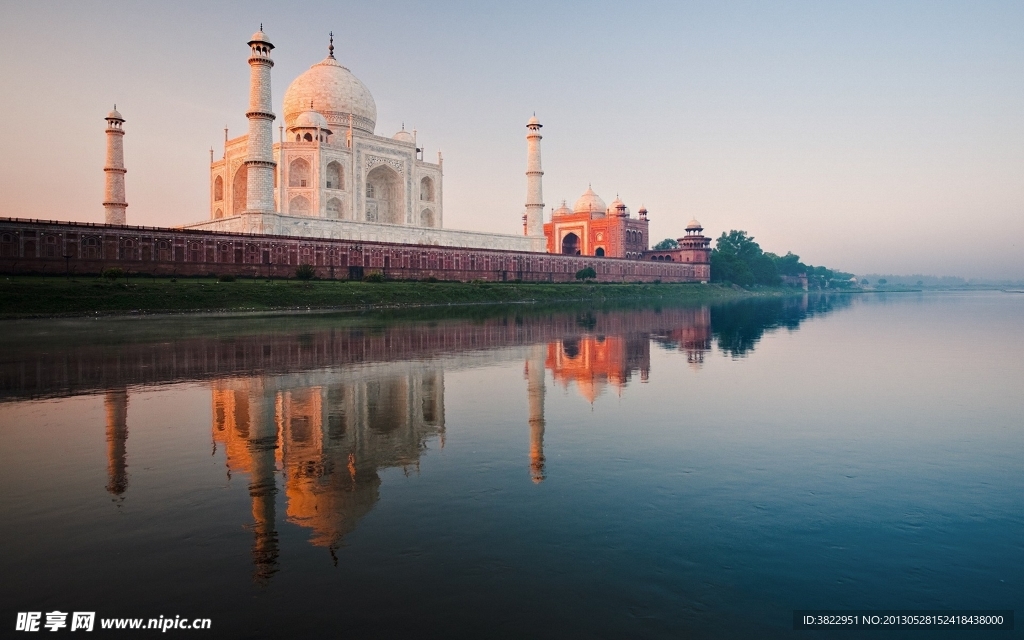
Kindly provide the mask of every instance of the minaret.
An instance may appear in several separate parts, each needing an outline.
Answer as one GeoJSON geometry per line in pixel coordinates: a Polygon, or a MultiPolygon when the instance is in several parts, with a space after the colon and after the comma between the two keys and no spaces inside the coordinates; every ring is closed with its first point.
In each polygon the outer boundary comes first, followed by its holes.
{"type": "Polygon", "coordinates": [[[128,483],[126,455],[126,443],[128,435],[127,424],[127,414],[128,396],[126,387],[105,392],[104,403],[106,415],[106,430],[108,477],[107,491],[118,498],[126,491],[128,483]]]}
{"type": "Polygon", "coordinates": [[[248,43],[251,48],[249,63],[251,68],[249,109],[246,114],[249,124],[245,165],[247,169],[247,200],[245,213],[271,213],[275,212],[274,195],[274,173],[276,165],[273,156],[272,124],[275,118],[272,108],[271,89],[271,69],[274,65],[269,53],[274,47],[260,28],[248,43]]]}
{"type": "Polygon", "coordinates": [[[527,194],[525,235],[543,240],[544,236],[543,224],[543,210],[544,206],[542,192],[542,176],[540,144],[542,137],[539,132],[542,126],[535,114],[528,122],[527,144],[528,148],[527,177],[527,194]]]}
{"type": "Polygon", "coordinates": [[[123,127],[124,119],[116,109],[116,104],[114,108],[106,117],[107,126],[106,130],[107,144],[106,162],[104,167],[105,175],[105,192],[103,205],[105,213],[105,223],[113,225],[125,225],[126,220],[125,181],[126,170],[124,166],[123,141],[124,132],[123,127]]]}
{"type": "Polygon", "coordinates": [[[527,380],[530,436],[530,458],[531,478],[534,483],[539,483],[545,479],[545,460],[543,452],[543,441],[545,425],[544,408],[545,385],[544,352],[544,345],[534,345],[531,349],[531,353],[526,365],[525,376],[527,380]]]}

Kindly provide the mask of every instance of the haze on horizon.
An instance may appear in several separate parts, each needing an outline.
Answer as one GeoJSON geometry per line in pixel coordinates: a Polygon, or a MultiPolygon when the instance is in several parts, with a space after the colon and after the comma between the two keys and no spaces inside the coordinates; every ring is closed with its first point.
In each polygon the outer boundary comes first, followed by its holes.
{"type": "Polygon", "coordinates": [[[275,46],[273,80],[275,113],[291,79],[326,56],[327,32],[334,30],[337,59],[366,84],[378,104],[377,135],[416,128],[427,159],[445,152],[445,227],[519,234],[525,196],[525,122],[534,111],[542,119],[545,209],[575,200],[590,184],[608,202],[618,194],[634,212],[643,204],[651,211],[651,238],[678,237],[692,216],[714,237],[730,229],[746,229],[768,252],[794,251],[806,262],[858,273],[914,273],[997,279],[1024,279],[1024,21],[1024,3],[1017,2],[429,3],[278,2],[138,4],[102,2],[25,3],[0,0],[0,30],[9,60],[0,67],[0,110],[7,125],[0,162],[0,216],[101,222],[105,115],[115,102],[125,117],[128,223],[172,227],[208,217],[210,147],[221,157],[225,124],[233,137],[244,133],[249,73],[246,42],[261,23],[275,46]]]}

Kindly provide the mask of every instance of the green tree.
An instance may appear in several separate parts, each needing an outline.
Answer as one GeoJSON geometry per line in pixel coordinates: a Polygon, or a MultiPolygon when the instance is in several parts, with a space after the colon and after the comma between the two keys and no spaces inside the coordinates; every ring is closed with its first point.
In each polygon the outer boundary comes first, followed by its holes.
{"type": "Polygon", "coordinates": [[[674,249],[678,248],[679,244],[677,241],[671,238],[666,238],[658,243],[652,248],[655,250],[667,250],[674,249]]]}
{"type": "Polygon", "coordinates": [[[575,277],[578,280],[583,280],[596,278],[597,274],[593,267],[586,267],[576,272],[575,277]]]}
{"type": "Polygon", "coordinates": [[[307,264],[302,264],[297,268],[296,273],[296,277],[303,281],[307,281],[312,279],[315,275],[315,269],[313,265],[307,264]]]}

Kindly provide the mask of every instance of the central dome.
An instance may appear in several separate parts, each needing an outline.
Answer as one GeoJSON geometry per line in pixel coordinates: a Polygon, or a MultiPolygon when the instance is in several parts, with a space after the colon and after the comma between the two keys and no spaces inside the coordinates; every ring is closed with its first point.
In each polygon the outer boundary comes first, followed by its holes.
{"type": "Polygon", "coordinates": [[[588,186],[588,190],[576,201],[573,210],[574,213],[589,213],[593,216],[600,217],[604,217],[607,207],[603,200],[588,186]]]}
{"type": "Polygon", "coordinates": [[[353,115],[353,128],[370,134],[374,133],[377,112],[374,100],[367,88],[345,67],[330,56],[296,78],[289,86],[284,95],[283,106],[285,126],[290,128],[298,116],[311,108],[323,115],[334,132],[347,131],[349,114],[353,115]]]}

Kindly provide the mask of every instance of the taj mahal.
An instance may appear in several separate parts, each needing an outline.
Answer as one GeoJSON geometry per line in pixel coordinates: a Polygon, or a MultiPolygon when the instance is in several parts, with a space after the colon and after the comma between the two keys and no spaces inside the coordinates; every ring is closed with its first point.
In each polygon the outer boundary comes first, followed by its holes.
{"type": "Polygon", "coordinates": [[[246,134],[231,138],[225,128],[222,157],[209,151],[209,208],[202,220],[176,227],[133,227],[128,212],[124,150],[125,119],[116,107],[106,115],[104,224],[0,218],[0,273],[99,273],[109,268],[154,275],[233,275],[253,277],[293,276],[298,265],[312,265],[318,278],[359,279],[373,272],[396,279],[570,281],[583,269],[604,282],[707,282],[710,278],[710,241],[699,222],[692,219],[674,247],[651,250],[648,211],[642,205],[635,214],[617,197],[609,205],[589,186],[570,208],[566,201],[546,215],[542,184],[541,123],[535,114],[526,123],[526,194],[522,214],[508,216],[509,234],[451,229],[444,226],[444,164],[440,151],[435,160],[425,158],[415,131],[399,130],[389,137],[377,133],[377,106],[369,89],[335,57],[333,34],[328,40],[327,56],[291,81],[284,94],[278,123],[271,95],[274,45],[261,27],[248,41],[249,87],[246,134]]]}
{"type": "Polygon", "coordinates": [[[649,245],[647,210],[642,207],[635,218],[618,198],[609,206],[589,187],[571,210],[566,204],[552,210],[550,222],[544,223],[539,119],[534,115],[527,124],[527,193],[522,236],[445,229],[443,223],[443,159],[439,151],[435,163],[424,158],[415,131],[400,130],[389,138],[376,133],[377,107],[368,88],[335,58],[332,33],[327,56],[292,81],[285,92],[282,106],[283,124],[277,127],[277,142],[273,142],[273,107],[270,96],[273,45],[262,29],[250,38],[250,84],[247,134],[229,140],[225,131],[223,158],[215,159],[211,150],[209,219],[186,228],[340,239],[642,259],[649,245]]]}

